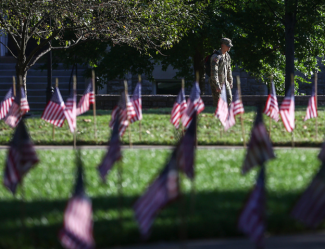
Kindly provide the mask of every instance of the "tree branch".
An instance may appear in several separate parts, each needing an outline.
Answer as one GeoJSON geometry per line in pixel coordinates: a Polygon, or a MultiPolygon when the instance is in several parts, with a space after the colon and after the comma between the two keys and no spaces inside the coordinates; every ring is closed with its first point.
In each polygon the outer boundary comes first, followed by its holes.
{"type": "Polygon", "coordinates": [[[2,42],[0,40],[0,44],[1,44],[8,49],[8,50],[15,59],[17,59],[17,58],[7,45],[6,45],[2,42]]]}
{"type": "MultiPolygon", "coordinates": [[[[8,23],[6,23],[6,21],[2,18],[4,17],[0,15],[0,21],[5,27],[6,25],[6,30],[13,40],[17,50],[21,49],[20,48],[18,43],[14,35],[10,30],[8,27],[8,23]]],[[[13,28],[16,32],[18,32],[17,30],[13,28]]],[[[10,25],[9,25],[10,27],[12,26],[10,25]]]]}
{"type": "Polygon", "coordinates": [[[49,48],[44,51],[37,56],[32,58],[32,60],[30,60],[30,62],[26,68],[25,70],[28,71],[40,58],[51,50],[50,46],[49,48]]]}

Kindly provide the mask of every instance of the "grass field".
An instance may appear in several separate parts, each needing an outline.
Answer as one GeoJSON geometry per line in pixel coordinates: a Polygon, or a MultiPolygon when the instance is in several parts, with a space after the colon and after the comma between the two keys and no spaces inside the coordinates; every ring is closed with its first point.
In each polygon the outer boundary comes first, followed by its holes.
{"type": "MultiPolygon", "coordinates": [[[[169,145],[176,144],[181,132],[175,129],[170,122],[170,114],[171,108],[161,108],[144,110],[143,119],[141,123],[141,139],[140,141],[139,121],[131,125],[131,136],[133,144],[164,144],[169,145]]],[[[237,124],[227,132],[224,132],[220,122],[215,118],[213,114],[215,110],[213,107],[206,107],[205,111],[199,115],[198,130],[198,143],[202,145],[240,145],[243,143],[241,127],[239,118],[237,115],[237,124]]],[[[106,144],[110,136],[110,130],[108,126],[111,111],[99,111],[97,118],[97,142],[94,136],[94,128],[92,112],[86,114],[78,117],[78,123],[77,144],[106,144]]],[[[55,128],[55,138],[52,139],[53,126],[40,118],[40,114],[34,113],[32,117],[26,120],[30,133],[35,144],[73,144],[73,138],[66,121],[62,128],[55,128]]],[[[322,143],[325,132],[325,128],[323,124],[325,123],[324,107],[319,108],[318,129],[318,139],[315,138],[315,118],[304,122],[303,121],[307,107],[298,107],[295,114],[296,120],[296,128],[294,132],[295,146],[318,146],[322,143]]],[[[271,138],[275,145],[291,145],[291,134],[286,131],[281,120],[277,122],[272,121],[271,127],[272,131],[271,138]]],[[[245,140],[248,141],[255,116],[255,108],[251,107],[245,107],[246,111],[244,115],[244,120],[245,140]]],[[[0,144],[8,144],[14,131],[0,120],[0,144]]],[[[128,132],[127,130],[122,139],[124,144],[128,144],[129,140],[128,132]]],[[[264,118],[267,128],[269,128],[269,117],[264,118]]]]}
{"type": "MultiPolygon", "coordinates": [[[[20,187],[15,198],[0,184],[0,248],[61,248],[57,239],[58,230],[62,227],[62,218],[64,209],[71,192],[74,181],[75,159],[73,150],[39,150],[40,163],[28,173],[24,181],[23,193],[20,187]],[[20,226],[23,219],[26,227],[20,226]],[[22,192],[26,201],[22,203],[22,192]]],[[[186,199],[186,207],[184,212],[188,215],[187,226],[187,237],[191,239],[218,238],[237,236],[242,236],[236,229],[237,216],[250,190],[254,184],[257,170],[253,170],[245,176],[239,174],[245,151],[241,149],[220,150],[210,149],[199,149],[196,156],[195,205],[193,213],[191,213],[191,183],[186,179],[182,178],[182,186],[186,199]]],[[[130,149],[123,151],[123,190],[124,194],[122,210],[123,216],[123,226],[121,227],[118,218],[117,174],[116,165],[109,175],[105,185],[100,180],[96,169],[106,150],[82,150],[82,158],[85,169],[86,191],[92,200],[94,216],[94,235],[98,248],[108,248],[113,245],[140,243],[138,228],[133,217],[132,205],[164,164],[170,150],[142,150],[130,149]]],[[[273,234],[279,234],[298,233],[306,230],[301,224],[290,218],[289,212],[301,192],[305,189],[320,165],[316,157],[319,151],[315,149],[284,149],[276,151],[277,158],[269,162],[266,167],[267,203],[267,232],[273,234]]],[[[179,240],[179,203],[174,203],[160,213],[154,224],[150,241],[179,240]]],[[[0,165],[4,165],[6,151],[0,150],[0,165]]],[[[1,180],[4,174],[2,168],[0,175],[1,180]]]]}

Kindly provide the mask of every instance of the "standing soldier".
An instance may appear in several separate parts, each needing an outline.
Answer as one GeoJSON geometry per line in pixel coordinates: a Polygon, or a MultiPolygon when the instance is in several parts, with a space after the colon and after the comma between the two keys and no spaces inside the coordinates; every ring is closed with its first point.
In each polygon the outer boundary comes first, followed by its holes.
{"type": "Polygon", "coordinates": [[[221,48],[213,53],[210,60],[211,70],[211,75],[209,81],[211,87],[213,98],[213,106],[217,106],[219,98],[223,84],[226,84],[227,95],[228,105],[230,105],[232,98],[231,88],[233,87],[233,80],[231,68],[231,59],[229,54],[227,53],[233,45],[230,39],[226,38],[222,38],[220,42],[221,42],[221,48]]]}

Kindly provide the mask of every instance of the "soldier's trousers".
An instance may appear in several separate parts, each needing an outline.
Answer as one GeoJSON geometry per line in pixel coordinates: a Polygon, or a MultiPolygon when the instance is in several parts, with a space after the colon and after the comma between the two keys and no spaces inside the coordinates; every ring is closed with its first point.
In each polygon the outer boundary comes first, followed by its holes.
{"type": "MultiPolygon", "coordinates": [[[[217,107],[219,99],[221,93],[217,92],[216,93],[216,89],[215,85],[210,83],[212,93],[213,101],[213,106],[217,107]]],[[[226,84],[226,89],[228,105],[229,107],[232,101],[232,94],[231,89],[228,82],[226,84]]]]}

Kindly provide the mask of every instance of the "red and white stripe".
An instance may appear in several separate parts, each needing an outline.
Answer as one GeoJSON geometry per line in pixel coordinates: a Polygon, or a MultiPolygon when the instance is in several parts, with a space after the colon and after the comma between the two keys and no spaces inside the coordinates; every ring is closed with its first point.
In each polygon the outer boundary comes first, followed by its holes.
{"type": "Polygon", "coordinates": [[[316,103],[316,99],[315,95],[313,96],[311,96],[309,100],[308,105],[306,112],[306,117],[305,115],[304,121],[305,121],[312,118],[318,117],[317,107],[316,103]]]}
{"type": "Polygon", "coordinates": [[[277,122],[279,119],[279,110],[278,106],[277,97],[274,95],[269,94],[267,99],[264,111],[265,114],[273,119],[277,122]]]}
{"type": "Polygon", "coordinates": [[[65,114],[64,113],[65,106],[63,102],[62,103],[61,105],[58,104],[51,101],[49,101],[41,117],[44,120],[56,126],[61,127],[62,127],[66,118],[65,114]]]}
{"type": "Polygon", "coordinates": [[[13,102],[14,98],[12,91],[12,88],[10,88],[10,89],[7,93],[4,99],[0,104],[0,119],[1,119],[5,118],[8,113],[11,106],[13,102]]]}
{"type": "Polygon", "coordinates": [[[76,128],[77,122],[76,102],[76,94],[74,90],[73,96],[68,98],[68,99],[66,102],[66,107],[64,111],[65,116],[68,122],[69,126],[71,132],[74,132],[76,128]]]}
{"type": "Polygon", "coordinates": [[[232,103],[229,109],[229,111],[226,121],[224,128],[225,130],[226,131],[231,128],[231,127],[235,125],[236,122],[234,113],[233,109],[234,111],[234,103],[232,103]]]}
{"type": "Polygon", "coordinates": [[[134,121],[142,120],[142,102],[140,97],[139,99],[137,99],[133,101],[132,102],[133,108],[135,112],[135,114],[130,120],[131,123],[136,122],[134,121]]]}
{"type": "Polygon", "coordinates": [[[22,116],[20,109],[20,107],[14,100],[13,103],[10,109],[9,110],[8,115],[4,118],[6,124],[13,128],[16,127],[20,120],[21,120],[22,116]]]}
{"type": "Polygon", "coordinates": [[[280,108],[280,113],[283,123],[285,127],[288,132],[292,132],[294,130],[295,126],[295,110],[294,95],[290,95],[292,96],[286,96],[283,101],[280,108]]]}
{"type": "Polygon", "coordinates": [[[226,94],[226,90],[225,83],[222,88],[220,96],[218,101],[218,105],[215,112],[215,116],[219,119],[223,126],[225,127],[226,125],[228,114],[228,106],[226,94]]]}
{"type": "Polygon", "coordinates": [[[89,105],[94,103],[94,93],[92,92],[90,92],[82,96],[78,104],[77,111],[77,116],[78,116],[88,111],[90,107],[91,106],[89,105]]]}

